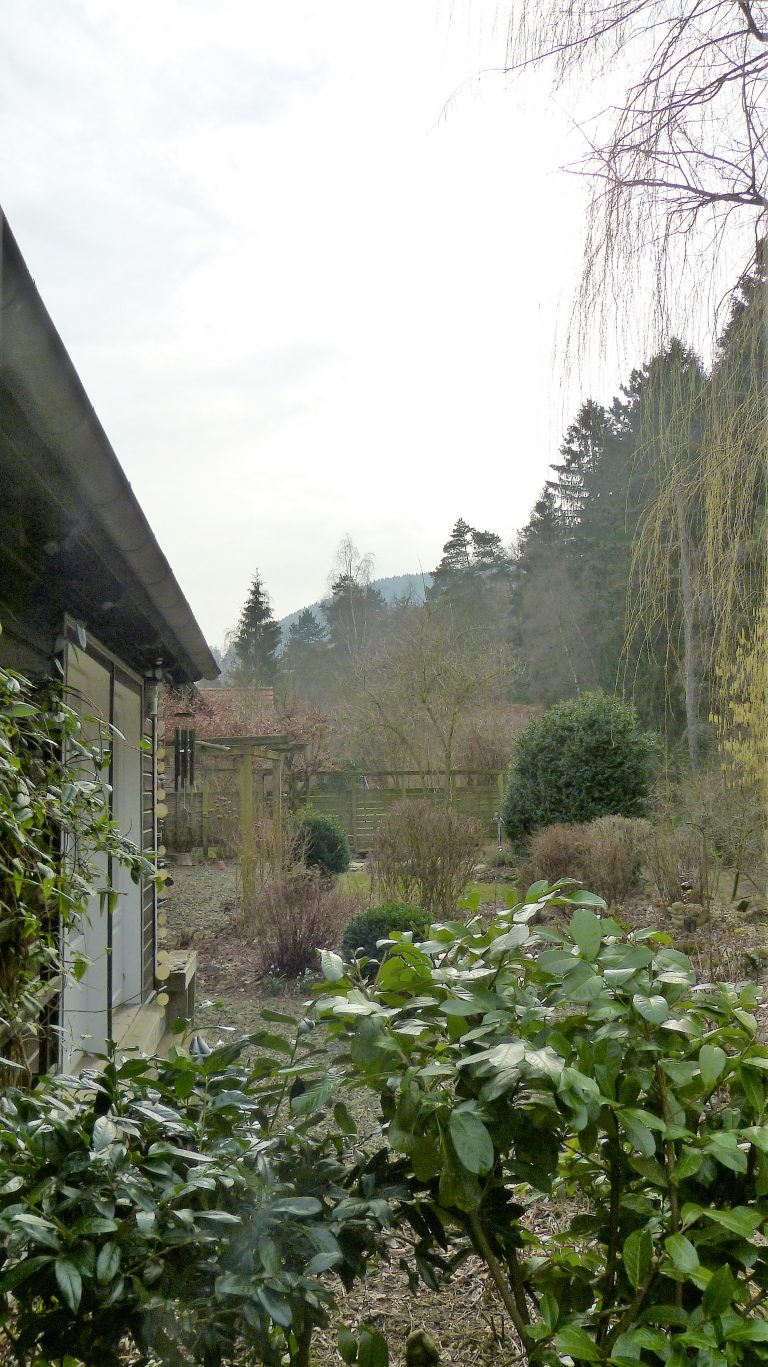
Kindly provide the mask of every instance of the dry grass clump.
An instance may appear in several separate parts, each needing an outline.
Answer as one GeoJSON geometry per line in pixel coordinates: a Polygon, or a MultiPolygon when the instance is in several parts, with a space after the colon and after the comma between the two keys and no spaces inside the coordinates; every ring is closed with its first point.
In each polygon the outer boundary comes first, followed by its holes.
{"type": "Polygon", "coordinates": [[[337,946],[347,922],[361,910],[360,900],[353,895],[342,891],[333,883],[310,870],[298,870],[280,876],[258,888],[241,919],[243,930],[254,937],[260,971],[294,979],[318,967],[317,950],[337,946]]]}
{"type": "Polygon", "coordinates": [[[423,909],[429,917],[450,916],[472,876],[482,838],[482,824],[476,820],[426,801],[406,799],[392,806],[376,832],[371,860],[373,877],[382,901],[403,903],[423,909]]]}

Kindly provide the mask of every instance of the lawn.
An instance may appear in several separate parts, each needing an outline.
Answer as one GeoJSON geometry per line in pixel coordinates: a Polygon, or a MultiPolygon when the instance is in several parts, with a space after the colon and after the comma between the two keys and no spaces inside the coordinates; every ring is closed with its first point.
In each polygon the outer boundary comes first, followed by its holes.
{"type": "MultiPolygon", "coordinates": [[[[506,898],[511,886],[507,881],[500,879],[496,886],[493,882],[481,881],[471,881],[464,892],[467,897],[478,897],[480,903],[493,905],[495,901],[502,907],[506,905],[506,898]]],[[[352,870],[339,877],[338,886],[346,892],[359,896],[367,906],[374,905],[371,875],[363,870],[352,870]]]]}

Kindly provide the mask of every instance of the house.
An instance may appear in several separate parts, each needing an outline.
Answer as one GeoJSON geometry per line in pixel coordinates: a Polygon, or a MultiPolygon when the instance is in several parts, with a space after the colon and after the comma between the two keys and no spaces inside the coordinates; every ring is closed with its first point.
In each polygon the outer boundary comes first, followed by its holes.
{"type": "MultiPolygon", "coordinates": [[[[157,693],[160,679],[181,685],[218,675],[218,668],[181,590],[139,504],[37,290],[5,218],[0,211],[0,649],[0,663],[32,678],[50,676],[59,664],[72,705],[115,726],[124,738],[114,744],[111,807],[123,833],[147,851],[157,844],[157,693]]],[[[86,1054],[102,1052],[107,1041],[131,1038],[152,1047],[165,1026],[165,1009],[157,1003],[158,937],[157,893],[153,882],[137,886],[117,872],[118,910],[108,918],[96,902],[76,932],[69,932],[61,945],[64,965],[78,949],[88,957],[88,971],[79,983],[64,978],[56,1013],[59,1058],[41,1058],[41,1066],[75,1067],[86,1054]]]]}

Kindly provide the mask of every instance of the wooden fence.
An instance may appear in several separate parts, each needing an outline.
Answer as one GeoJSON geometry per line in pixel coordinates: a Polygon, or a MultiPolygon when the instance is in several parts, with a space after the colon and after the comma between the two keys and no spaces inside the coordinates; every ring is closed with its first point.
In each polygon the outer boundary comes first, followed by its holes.
{"type": "MultiPolygon", "coordinates": [[[[450,791],[447,795],[445,775],[403,771],[357,772],[326,771],[313,775],[309,787],[309,804],[316,810],[334,816],[345,829],[354,854],[368,853],[378,824],[396,801],[423,799],[450,804],[458,811],[481,820],[489,838],[496,835],[495,815],[500,809],[504,791],[504,775],[472,770],[455,770],[450,776],[450,791]]],[[[166,797],[167,815],[164,826],[164,840],[172,850],[215,849],[218,854],[232,854],[239,846],[239,815],[242,779],[230,757],[212,749],[198,759],[195,789],[177,793],[169,790],[166,797]]],[[[258,760],[251,768],[255,811],[272,812],[280,797],[292,806],[287,776],[276,766],[260,766],[258,760]]]]}
{"type": "Polygon", "coordinates": [[[499,812],[504,792],[504,775],[481,771],[455,770],[450,775],[450,794],[446,793],[446,776],[435,774],[422,775],[417,771],[386,771],[373,773],[331,772],[315,774],[310,783],[310,805],[316,810],[334,816],[345,829],[354,853],[368,853],[378,825],[392,805],[398,801],[424,799],[442,803],[449,801],[453,809],[482,821],[489,838],[496,835],[495,815],[499,812]]]}

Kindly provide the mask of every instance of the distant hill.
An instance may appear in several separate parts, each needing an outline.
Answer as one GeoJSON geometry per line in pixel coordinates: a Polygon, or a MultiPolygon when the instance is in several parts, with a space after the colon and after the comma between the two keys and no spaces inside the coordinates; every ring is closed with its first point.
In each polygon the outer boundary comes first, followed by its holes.
{"type": "MultiPolygon", "coordinates": [[[[386,602],[390,603],[396,599],[410,596],[414,602],[424,602],[425,591],[432,583],[432,574],[418,574],[406,574],[375,579],[371,581],[371,585],[378,590],[386,602]]],[[[301,608],[279,620],[284,642],[291,626],[306,608],[301,608]]],[[[323,618],[321,602],[317,601],[308,605],[310,611],[322,622],[323,618]]]]}
{"type": "MultiPolygon", "coordinates": [[[[415,602],[420,603],[424,601],[426,589],[431,585],[433,575],[417,573],[399,575],[375,579],[370,582],[380,593],[387,603],[408,596],[415,602]]],[[[225,653],[214,647],[213,654],[224,675],[233,667],[236,661],[234,646],[230,647],[225,653]]],[[[279,620],[284,643],[290,627],[305,609],[303,607],[279,620]]],[[[307,605],[321,623],[324,619],[320,600],[307,605]]]]}

